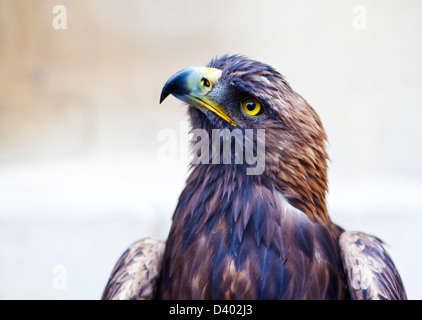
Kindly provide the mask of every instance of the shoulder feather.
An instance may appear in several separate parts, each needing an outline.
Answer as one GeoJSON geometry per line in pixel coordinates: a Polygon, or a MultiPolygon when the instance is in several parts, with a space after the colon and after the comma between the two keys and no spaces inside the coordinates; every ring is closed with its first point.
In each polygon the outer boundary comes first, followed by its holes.
{"type": "Polygon", "coordinates": [[[113,270],[102,296],[102,300],[147,300],[156,298],[157,282],[161,268],[161,264],[165,246],[164,242],[150,238],[145,238],[133,243],[122,255],[116,264],[113,270]]]}
{"type": "Polygon", "coordinates": [[[339,242],[343,266],[347,277],[350,294],[352,299],[357,300],[399,300],[406,299],[406,293],[400,276],[391,258],[383,246],[380,240],[374,237],[361,232],[351,231],[347,231],[340,235],[339,242]]]}

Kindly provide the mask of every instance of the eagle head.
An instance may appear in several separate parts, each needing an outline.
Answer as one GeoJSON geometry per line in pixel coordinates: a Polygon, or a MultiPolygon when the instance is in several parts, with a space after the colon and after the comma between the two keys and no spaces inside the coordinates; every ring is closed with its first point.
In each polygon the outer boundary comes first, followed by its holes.
{"type": "Polygon", "coordinates": [[[284,195],[292,205],[303,211],[313,220],[328,221],[325,199],[327,188],[327,168],[326,135],[320,119],[312,107],[297,93],[292,89],[284,77],[270,65],[238,55],[225,55],[212,59],[206,67],[189,67],[178,72],[169,79],[163,88],[160,99],[160,103],[170,94],[188,104],[192,129],[205,129],[211,137],[213,129],[245,130],[250,129],[256,130],[261,129],[265,130],[265,169],[262,175],[254,178],[260,183],[270,184],[284,195]]]}

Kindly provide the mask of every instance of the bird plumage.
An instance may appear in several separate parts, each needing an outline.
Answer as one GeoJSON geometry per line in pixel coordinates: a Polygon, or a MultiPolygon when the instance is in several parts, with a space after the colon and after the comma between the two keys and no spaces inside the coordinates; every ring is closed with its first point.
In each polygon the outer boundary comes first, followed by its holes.
{"type": "Polygon", "coordinates": [[[407,298],[400,276],[391,258],[383,246],[380,240],[373,236],[354,231],[347,231],[342,233],[339,240],[339,244],[343,265],[346,272],[351,298],[355,300],[403,300],[407,298]]]}
{"type": "Polygon", "coordinates": [[[327,191],[327,168],[326,135],[319,117],[311,106],[291,88],[283,76],[270,66],[238,55],[225,55],[211,60],[207,68],[191,68],[172,76],[163,89],[161,101],[171,94],[188,103],[192,129],[203,129],[211,139],[214,129],[239,129],[244,133],[246,129],[254,130],[253,150],[256,155],[260,137],[255,132],[265,128],[265,169],[261,174],[249,175],[247,170],[252,164],[235,162],[236,151],[232,143],[231,162],[224,164],[222,153],[218,164],[213,161],[211,152],[223,147],[219,144],[224,138],[211,142],[208,162],[192,164],[192,171],[180,196],[162,258],[157,266],[160,270],[158,282],[153,284],[158,299],[341,299],[374,297],[380,285],[373,286],[370,294],[359,294],[365,290],[362,286],[349,287],[357,273],[363,278],[369,271],[377,281],[381,274],[355,266],[353,261],[376,260],[378,265],[386,260],[385,269],[391,277],[380,282],[384,291],[398,292],[381,296],[404,298],[405,294],[398,272],[379,242],[375,245],[369,236],[354,233],[353,242],[349,241],[349,234],[332,222],[328,214],[325,199],[327,191]],[[246,98],[263,108],[258,113],[250,114],[239,106],[246,98]],[[374,251],[360,250],[358,238],[364,238],[369,248],[376,248],[377,256],[374,251]]]}
{"type": "Polygon", "coordinates": [[[137,241],[130,246],[122,255],[117,262],[113,270],[102,296],[102,300],[148,300],[155,299],[157,292],[157,284],[161,268],[161,264],[165,246],[164,242],[155,239],[145,238],[137,241]]]}

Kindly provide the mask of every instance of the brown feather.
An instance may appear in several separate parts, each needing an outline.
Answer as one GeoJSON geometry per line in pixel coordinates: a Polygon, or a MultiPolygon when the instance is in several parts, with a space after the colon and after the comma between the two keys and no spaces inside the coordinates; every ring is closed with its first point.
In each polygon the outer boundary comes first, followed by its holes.
{"type": "Polygon", "coordinates": [[[125,251],[116,264],[113,270],[102,296],[102,300],[146,300],[155,299],[157,290],[157,283],[165,245],[163,242],[149,238],[145,238],[134,243],[125,251]]]}
{"type": "Polygon", "coordinates": [[[407,298],[400,276],[389,255],[379,240],[374,237],[361,232],[351,231],[347,231],[342,234],[339,241],[344,269],[347,276],[352,299],[361,300],[401,300],[407,298]]]}

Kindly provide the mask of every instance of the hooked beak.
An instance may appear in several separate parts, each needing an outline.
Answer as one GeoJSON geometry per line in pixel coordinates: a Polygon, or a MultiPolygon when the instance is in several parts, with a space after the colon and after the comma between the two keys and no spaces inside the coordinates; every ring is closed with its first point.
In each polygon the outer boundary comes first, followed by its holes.
{"type": "Polygon", "coordinates": [[[163,87],[160,99],[160,103],[165,100],[167,96],[171,94],[182,101],[187,103],[203,111],[203,108],[210,110],[233,126],[238,126],[228,115],[226,110],[216,102],[210,99],[208,95],[221,76],[221,70],[213,68],[201,67],[189,67],[178,72],[169,79],[163,87]]]}

